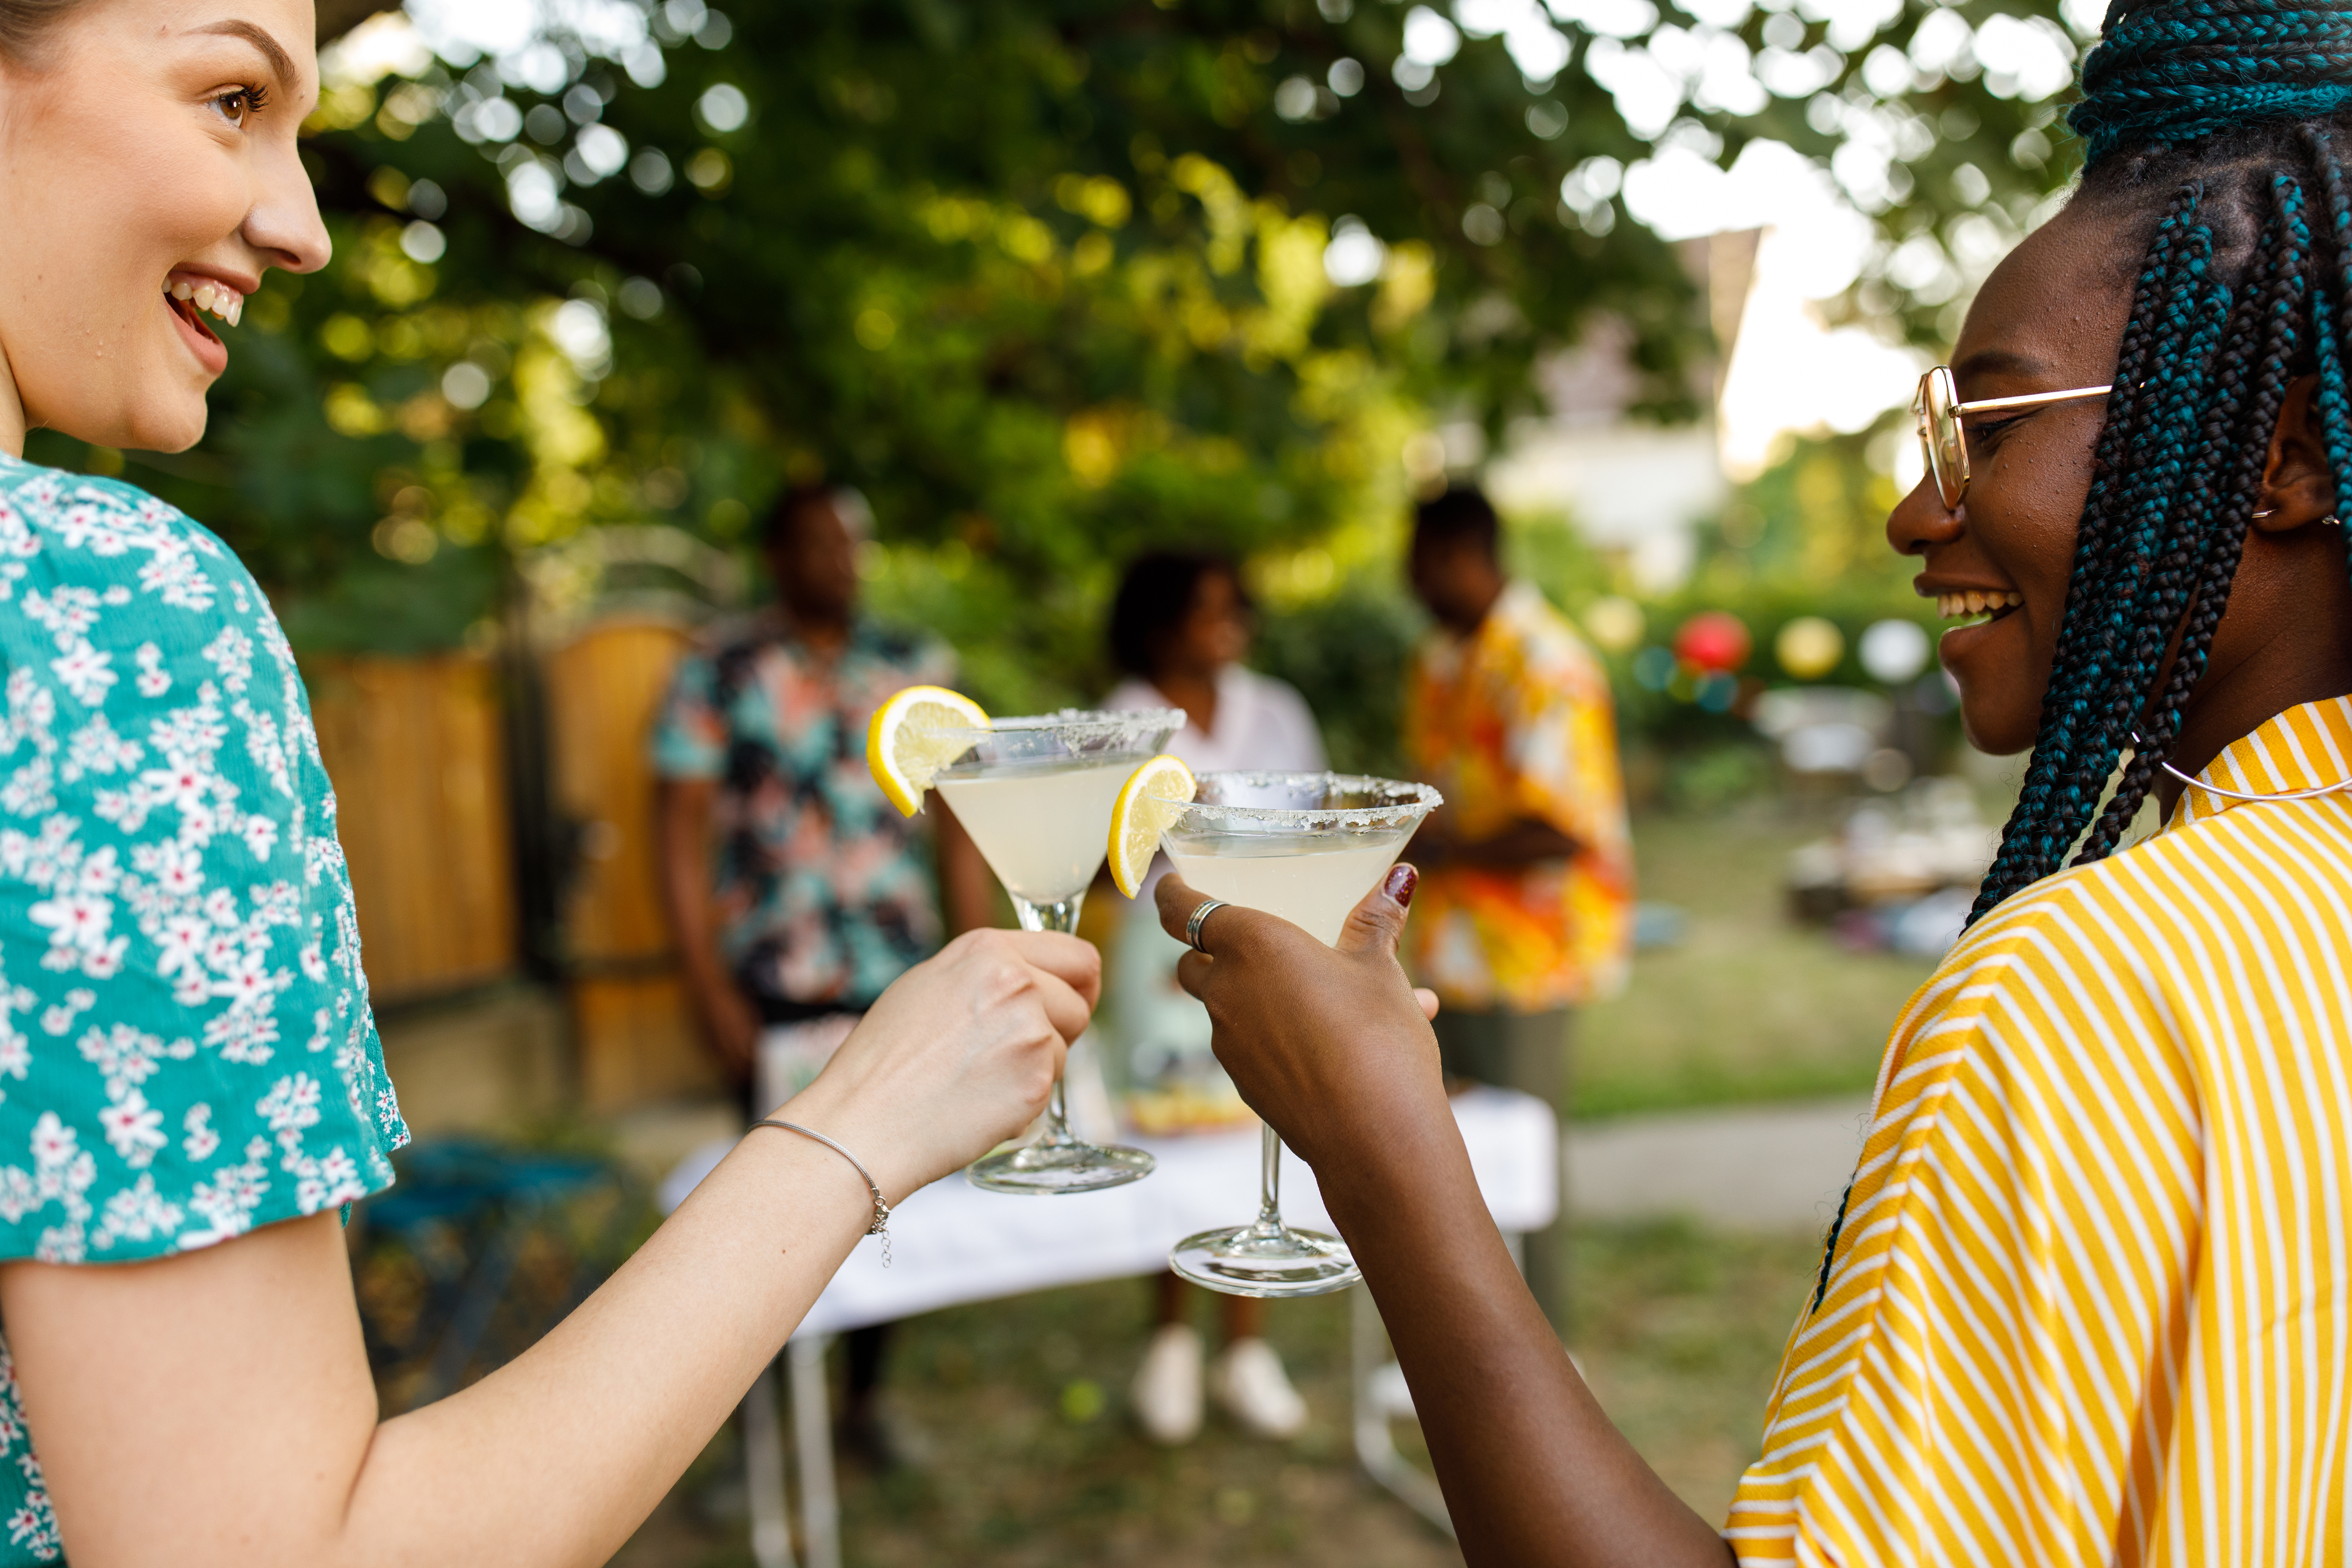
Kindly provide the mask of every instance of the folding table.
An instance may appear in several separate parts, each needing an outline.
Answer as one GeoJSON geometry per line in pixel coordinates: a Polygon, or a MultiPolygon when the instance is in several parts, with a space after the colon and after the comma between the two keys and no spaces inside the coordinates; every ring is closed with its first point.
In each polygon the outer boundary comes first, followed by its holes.
{"type": "MultiPolygon", "coordinates": [[[[1151,1176],[1121,1188],[1077,1197],[1030,1197],[985,1193],[953,1176],[912,1196],[892,1213],[892,1266],[883,1268],[877,1245],[861,1243],[812,1308],[785,1350],[802,1490],[802,1527],[810,1568],[839,1568],[838,1515],[823,1359],[826,1341],[839,1332],[963,1303],[994,1300],[1061,1285],[1159,1273],[1171,1244],[1189,1233],[1245,1220],[1255,1211],[1260,1136],[1254,1126],[1171,1138],[1127,1140],[1153,1152],[1160,1164],[1151,1176]]],[[[1557,1213],[1559,1154],[1554,1112],[1532,1096],[1476,1087],[1452,1101],[1479,1186],[1498,1228],[1510,1239],[1549,1224],[1557,1213]]],[[[1452,1529],[1434,1482],[1396,1450],[1388,1422],[1412,1411],[1401,1374],[1386,1357],[1377,1312],[1360,1287],[1350,1321],[1353,1436],[1360,1460],[1371,1477],[1439,1527],[1452,1529]]],[[[752,1388],[743,1406],[754,1554],[761,1568],[792,1568],[781,1435],[772,1368],[752,1388]]],[[[1326,1230],[1332,1227],[1310,1168],[1286,1153],[1281,1200],[1288,1222],[1326,1230]]],[[[697,1150],[663,1182],[663,1208],[673,1209],[732,1146],[722,1141],[697,1150]]]]}

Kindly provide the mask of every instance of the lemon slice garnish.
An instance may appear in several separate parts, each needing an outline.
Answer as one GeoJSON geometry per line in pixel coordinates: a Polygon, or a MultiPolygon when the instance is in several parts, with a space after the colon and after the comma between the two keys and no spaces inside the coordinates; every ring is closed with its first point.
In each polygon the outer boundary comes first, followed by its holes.
{"type": "Polygon", "coordinates": [[[1182,760],[1162,753],[1139,765],[1123,787],[1113,806],[1109,826],[1108,860],[1113,879],[1122,894],[1131,899],[1138,894],[1165,829],[1174,819],[1181,805],[1194,799],[1195,780],[1182,760]]]}
{"type": "Polygon", "coordinates": [[[989,727],[991,719],[976,703],[958,693],[934,685],[917,685],[897,692],[875,713],[869,726],[866,752],[870,770],[884,793],[904,815],[912,816],[921,809],[923,796],[936,774],[969,747],[971,741],[940,732],[989,727]]]}

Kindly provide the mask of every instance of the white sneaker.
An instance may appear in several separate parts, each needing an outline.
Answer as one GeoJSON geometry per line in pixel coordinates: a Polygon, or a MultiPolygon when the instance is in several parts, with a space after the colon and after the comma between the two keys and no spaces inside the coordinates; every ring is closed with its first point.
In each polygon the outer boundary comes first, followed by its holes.
{"type": "Polygon", "coordinates": [[[1277,1355],[1262,1338],[1252,1337],[1234,1341],[1217,1359],[1209,1375],[1210,1390],[1221,1408],[1249,1431],[1260,1437],[1285,1439],[1297,1436],[1307,1421],[1307,1405],[1290,1383],[1277,1355]]]}
{"type": "Polygon", "coordinates": [[[1154,1333],[1132,1383],[1130,1396],[1136,1416],[1148,1437],[1163,1446],[1181,1445],[1196,1436],[1202,1423],[1202,1349],[1199,1333],[1187,1324],[1173,1323],[1161,1325],[1154,1333]]]}

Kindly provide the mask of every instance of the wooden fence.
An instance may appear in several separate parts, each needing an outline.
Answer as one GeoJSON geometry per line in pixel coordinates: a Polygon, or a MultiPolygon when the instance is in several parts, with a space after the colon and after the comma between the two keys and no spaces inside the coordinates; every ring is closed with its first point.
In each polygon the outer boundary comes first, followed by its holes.
{"type": "Polygon", "coordinates": [[[494,672],[487,661],[467,654],[415,659],[351,657],[305,662],[320,747],[338,797],[338,831],[349,862],[371,990],[378,1002],[394,1003],[459,990],[512,973],[519,961],[518,922],[502,711],[494,672]]]}
{"type": "Polygon", "coordinates": [[[691,639],[673,622],[606,621],[552,653],[542,664],[549,727],[551,791],[558,813],[579,826],[580,854],[562,900],[562,924],[583,1096],[591,1108],[602,1109],[716,1089],[720,1082],[687,1004],[661,897],[655,827],[655,783],[647,755],[648,736],[677,659],[691,639]]]}
{"type": "MultiPolygon", "coordinates": [[[[372,993],[381,1005],[455,994],[518,973],[522,964],[504,697],[496,666],[482,657],[459,654],[426,658],[344,657],[305,662],[322,753],[338,794],[339,829],[350,864],[372,993]]],[[[647,733],[688,633],[674,624],[643,621],[601,623],[542,661],[551,808],[573,826],[579,858],[563,871],[561,955],[580,1090],[588,1109],[606,1111],[719,1086],[686,1002],[660,899],[647,733]]]]}

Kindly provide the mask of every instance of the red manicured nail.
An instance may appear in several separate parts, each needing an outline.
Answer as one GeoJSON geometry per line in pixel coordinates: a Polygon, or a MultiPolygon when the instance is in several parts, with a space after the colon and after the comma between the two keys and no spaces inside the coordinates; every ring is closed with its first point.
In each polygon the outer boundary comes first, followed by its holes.
{"type": "Polygon", "coordinates": [[[1405,862],[1392,866],[1385,880],[1384,888],[1388,894],[1402,906],[1409,907],[1417,885],[1420,874],[1415,867],[1405,862]]]}

